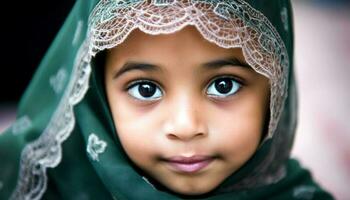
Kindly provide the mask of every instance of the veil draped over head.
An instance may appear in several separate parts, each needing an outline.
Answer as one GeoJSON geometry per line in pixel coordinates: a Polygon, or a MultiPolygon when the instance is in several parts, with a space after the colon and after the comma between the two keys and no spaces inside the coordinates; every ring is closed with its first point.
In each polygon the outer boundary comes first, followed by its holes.
{"type": "Polygon", "coordinates": [[[267,132],[258,149],[248,162],[211,192],[200,197],[204,199],[331,199],[330,195],[314,183],[308,171],[300,167],[297,161],[289,158],[295,132],[297,113],[297,98],[293,70],[293,35],[292,10],[289,0],[104,0],[77,0],[71,12],[44,58],[20,102],[16,120],[10,128],[0,135],[0,199],[160,199],[176,199],[183,198],[164,188],[156,187],[134,167],[126,155],[116,135],[116,129],[111,115],[103,85],[102,62],[98,59],[99,53],[116,46],[124,41],[133,29],[137,28],[148,34],[170,34],[192,24],[205,39],[223,48],[241,48],[248,64],[257,72],[269,78],[271,87],[270,98],[270,116],[267,132]]]}

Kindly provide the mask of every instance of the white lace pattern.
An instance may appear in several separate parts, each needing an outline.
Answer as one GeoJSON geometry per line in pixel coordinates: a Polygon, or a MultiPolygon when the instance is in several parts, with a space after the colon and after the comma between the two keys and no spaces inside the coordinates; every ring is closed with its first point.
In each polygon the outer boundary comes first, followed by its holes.
{"type": "Polygon", "coordinates": [[[21,156],[19,176],[15,190],[10,199],[14,200],[23,199],[40,199],[47,187],[47,179],[46,172],[48,167],[52,168],[57,166],[60,163],[62,155],[62,142],[68,138],[75,125],[75,120],[73,110],[73,106],[79,102],[80,102],[87,90],[91,69],[90,62],[91,58],[88,53],[88,48],[86,43],[84,43],[79,50],[69,84],[58,107],[46,128],[39,138],[26,145],[22,152],[21,156]]]}

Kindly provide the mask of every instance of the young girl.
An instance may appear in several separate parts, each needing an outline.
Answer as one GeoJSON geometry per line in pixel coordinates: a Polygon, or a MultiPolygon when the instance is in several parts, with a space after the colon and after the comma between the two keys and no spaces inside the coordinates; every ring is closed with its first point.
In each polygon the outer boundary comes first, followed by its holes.
{"type": "Polygon", "coordinates": [[[36,74],[21,101],[17,119],[10,129],[0,135],[0,199],[185,199],[333,199],[330,195],[319,187],[312,179],[310,173],[289,157],[296,126],[296,92],[293,73],[293,34],[290,3],[286,0],[252,1],[234,0],[114,0],[88,1],[78,0],[60,32],[42,62],[36,74]]]}

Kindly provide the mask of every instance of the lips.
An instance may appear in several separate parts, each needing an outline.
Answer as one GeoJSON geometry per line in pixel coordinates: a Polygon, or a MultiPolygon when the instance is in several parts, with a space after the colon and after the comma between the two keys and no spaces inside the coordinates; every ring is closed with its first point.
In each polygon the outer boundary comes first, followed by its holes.
{"type": "Polygon", "coordinates": [[[191,157],[177,156],[171,157],[167,159],[165,159],[166,163],[170,166],[171,169],[181,173],[195,173],[200,171],[209,165],[214,159],[213,157],[209,156],[202,156],[196,155],[191,157]]]}

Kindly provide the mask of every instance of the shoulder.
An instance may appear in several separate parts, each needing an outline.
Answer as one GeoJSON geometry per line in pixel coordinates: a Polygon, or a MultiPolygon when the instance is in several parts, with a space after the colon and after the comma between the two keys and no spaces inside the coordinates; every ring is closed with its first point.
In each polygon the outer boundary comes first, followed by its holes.
{"type": "Polygon", "coordinates": [[[334,199],[331,194],[319,185],[314,179],[311,172],[307,169],[303,168],[297,160],[293,159],[289,159],[286,164],[287,166],[287,173],[285,178],[275,184],[279,189],[274,198],[270,199],[290,199],[311,200],[330,200],[334,199]]]}

